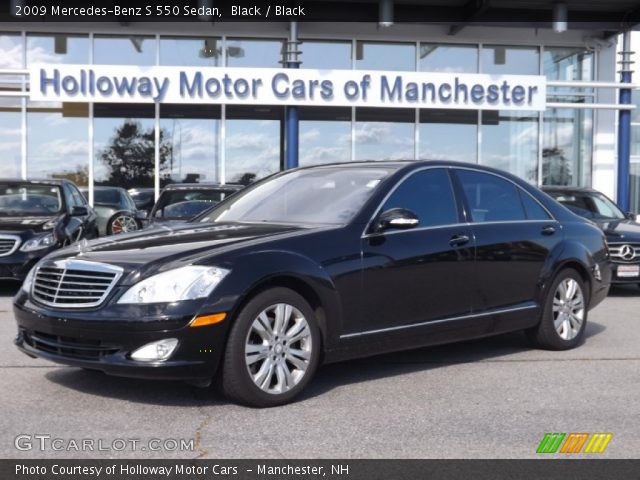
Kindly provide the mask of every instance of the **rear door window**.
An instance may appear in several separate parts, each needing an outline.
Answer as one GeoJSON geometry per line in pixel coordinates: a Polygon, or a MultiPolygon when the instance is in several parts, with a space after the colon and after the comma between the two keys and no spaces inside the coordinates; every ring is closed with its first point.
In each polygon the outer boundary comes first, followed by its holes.
{"type": "Polygon", "coordinates": [[[521,221],[527,218],[518,189],[512,182],[492,174],[477,171],[457,169],[456,173],[461,183],[470,213],[471,218],[473,222],[488,222],[521,221]]]}

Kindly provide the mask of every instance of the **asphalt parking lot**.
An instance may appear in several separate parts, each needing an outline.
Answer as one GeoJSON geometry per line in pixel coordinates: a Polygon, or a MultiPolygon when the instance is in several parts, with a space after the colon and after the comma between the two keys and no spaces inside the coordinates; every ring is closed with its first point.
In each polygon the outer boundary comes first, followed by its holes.
{"type": "Polygon", "coordinates": [[[210,390],[180,384],[116,378],[27,358],[12,345],[15,330],[10,301],[18,285],[0,282],[0,457],[21,458],[176,458],[532,458],[545,432],[611,432],[614,436],[603,456],[610,458],[639,458],[640,444],[640,288],[617,289],[590,314],[585,344],[573,351],[553,352],[529,350],[522,334],[511,334],[489,339],[399,353],[322,367],[305,395],[295,404],[267,410],[246,409],[229,403],[210,390]],[[102,446],[112,446],[115,439],[139,439],[144,446],[149,439],[193,439],[193,451],[75,451],[72,441],[86,438],[104,442],[102,446]],[[64,440],[63,451],[39,451],[36,441],[32,450],[17,450],[14,445],[16,436],[42,434],[64,440]]]}

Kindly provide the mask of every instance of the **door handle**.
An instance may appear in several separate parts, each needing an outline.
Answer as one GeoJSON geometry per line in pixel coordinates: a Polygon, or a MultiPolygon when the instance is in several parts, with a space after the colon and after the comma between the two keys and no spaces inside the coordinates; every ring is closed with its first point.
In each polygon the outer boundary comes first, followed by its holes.
{"type": "Polygon", "coordinates": [[[469,236],[462,234],[457,234],[459,235],[455,235],[450,239],[449,244],[452,246],[460,246],[464,245],[469,242],[470,239],[469,236]]]}
{"type": "Polygon", "coordinates": [[[545,235],[549,236],[554,234],[556,230],[554,226],[548,225],[544,227],[543,227],[541,231],[542,234],[545,235]]]}

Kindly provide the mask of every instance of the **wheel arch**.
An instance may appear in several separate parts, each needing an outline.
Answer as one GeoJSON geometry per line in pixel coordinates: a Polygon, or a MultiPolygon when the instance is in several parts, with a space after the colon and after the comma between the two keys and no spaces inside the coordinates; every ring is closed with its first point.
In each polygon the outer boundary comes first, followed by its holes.
{"type": "Polygon", "coordinates": [[[337,341],[342,323],[342,310],[339,295],[331,278],[327,272],[309,258],[288,252],[255,252],[236,262],[230,275],[234,284],[249,285],[246,289],[239,294],[233,308],[229,313],[232,323],[248,302],[259,293],[272,288],[281,287],[289,289],[297,293],[307,301],[315,314],[321,334],[322,347],[321,351],[332,348],[337,341]]]}
{"type": "Polygon", "coordinates": [[[547,293],[549,287],[560,271],[570,268],[578,272],[585,285],[585,288],[589,303],[592,296],[593,281],[591,272],[596,264],[594,260],[593,256],[585,246],[577,242],[571,241],[564,241],[556,253],[552,258],[551,262],[547,268],[547,273],[544,277],[543,287],[541,290],[541,301],[543,301],[547,293]]]}

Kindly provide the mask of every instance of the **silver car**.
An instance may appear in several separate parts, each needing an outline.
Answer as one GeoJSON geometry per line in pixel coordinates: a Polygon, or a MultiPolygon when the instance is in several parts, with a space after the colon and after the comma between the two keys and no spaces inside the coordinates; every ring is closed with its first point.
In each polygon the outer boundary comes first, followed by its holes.
{"type": "MultiPolygon", "coordinates": [[[[130,232],[138,230],[143,227],[143,222],[146,218],[146,212],[138,210],[133,200],[129,194],[125,189],[119,187],[99,186],[94,188],[94,209],[98,216],[97,223],[100,236],[110,235],[130,232]]],[[[88,198],[88,192],[84,189],[83,194],[88,198]]]]}

